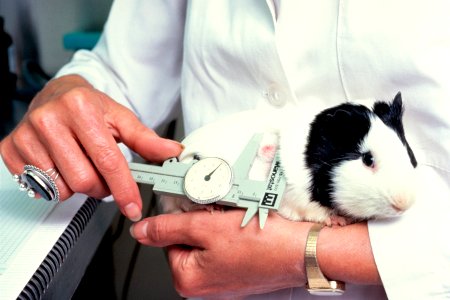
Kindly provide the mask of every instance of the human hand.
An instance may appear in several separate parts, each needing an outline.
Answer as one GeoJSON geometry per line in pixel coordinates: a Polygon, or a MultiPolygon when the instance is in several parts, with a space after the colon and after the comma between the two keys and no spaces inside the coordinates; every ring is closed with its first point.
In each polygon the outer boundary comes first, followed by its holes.
{"type": "Polygon", "coordinates": [[[270,214],[264,229],[260,229],[256,217],[244,229],[239,226],[246,210],[232,209],[222,213],[216,211],[212,213],[202,210],[179,214],[167,214],[145,219],[133,225],[130,230],[133,237],[143,244],[158,247],[167,247],[170,267],[173,275],[175,287],[180,294],[185,297],[201,296],[228,299],[245,295],[262,293],[295,286],[303,286],[306,282],[303,262],[305,242],[307,233],[313,223],[292,222],[282,218],[277,214],[270,214]]]}
{"type": "Polygon", "coordinates": [[[0,144],[0,153],[10,173],[21,174],[25,164],[34,165],[43,170],[56,168],[60,174],[55,180],[60,194],[60,200],[65,200],[77,191],[99,199],[112,194],[120,209],[129,218],[135,221],[141,218],[142,203],[137,185],[132,177],[125,159],[116,142],[122,142],[147,160],[157,162],[179,155],[182,149],[179,143],[161,138],[154,132],[143,125],[131,111],[113,100],[103,93],[95,89],[81,77],[76,75],[69,75],[50,81],[40,93],[33,99],[25,116],[11,134],[4,138],[0,144]]]}

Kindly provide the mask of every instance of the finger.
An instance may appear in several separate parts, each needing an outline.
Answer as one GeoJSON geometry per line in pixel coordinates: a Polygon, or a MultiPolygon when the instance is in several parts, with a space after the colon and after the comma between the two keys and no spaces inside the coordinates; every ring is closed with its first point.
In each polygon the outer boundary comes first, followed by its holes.
{"type": "Polygon", "coordinates": [[[85,194],[92,197],[98,198],[102,198],[110,195],[110,190],[103,179],[96,170],[92,163],[78,143],[73,137],[72,133],[65,128],[62,128],[56,137],[54,134],[51,138],[46,137],[45,141],[50,152],[53,161],[70,189],[75,192],[85,194]]]}
{"type": "MultiPolygon", "coordinates": [[[[2,141],[0,145],[0,151],[3,161],[5,165],[9,171],[14,177],[19,176],[24,172],[24,166],[28,164],[25,160],[16,149],[11,141],[12,140],[9,136],[2,141]]],[[[37,193],[35,193],[34,198],[38,199],[42,197],[37,193]]]]}
{"type": "Polygon", "coordinates": [[[64,121],[64,114],[41,109],[38,108],[28,114],[29,126],[28,122],[24,122],[13,136],[18,138],[18,146],[22,146],[22,151],[26,151],[25,156],[31,161],[36,161],[45,157],[47,158],[47,164],[58,167],[57,168],[60,173],[60,178],[68,184],[62,186],[61,195],[61,199],[65,199],[73,194],[73,192],[79,192],[93,197],[100,198],[109,195],[109,190],[103,180],[98,174],[74,137],[72,133],[64,121]],[[35,145],[35,147],[23,147],[29,144],[35,145]],[[38,136],[36,132],[40,133],[38,136]]]}
{"type": "MultiPolygon", "coordinates": [[[[150,161],[156,162],[160,162],[171,157],[178,157],[184,147],[178,142],[168,139],[161,138],[152,130],[143,125],[139,120],[132,112],[125,108],[116,111],[121,113],[119,114],[115,112],[111,114],[112,122],[117,130],[117,133],[120,137],[121,141],[134,151],[139,154],[144,158],[150,161]]],[[[116,103],[113,105],[121,105],[116,103]]]]}
{"type": "MultiPolygon", "coordinates": [[[[24,172],[24,166],[28,164],[25,159],[21,156],[20,151],[17,150],[12,141],[11,136],[7,136],[0,144],[0,151],[1,157],[6,167],[13,176],[19,175],[24,172]]],[[[35,194],[35,198],[40,198],[40,194],[35,194]]]]}
{"type": "MultiPolygon", "coordinates": [[[[16,153],[20,154],[22,161],[20,162],[24,165],[33,165],[44,171],[52,169],[56,167],[56,172],[61,172],[61,168],[58,167],[52,159],[44,146],[41,142],[33,128],[26,122],[23,122],[14,132],[11,136],[11,141],[16,153]]],[[[59,200],[63,201],[73,195],[73,191],[66,183],[61,173],[57,177],[55,172],[51,177],[53,178],[58,188],[59,194],[59,200]]]]}
{"type": "Polygon", "coordinates": [[[74,112],[83,112],[79,119],[71,125],[75,135],[83,146],[87,154],[95,167],[104,179],[121,211],[130,219],[134,221],[141,219],[142,204],[138,187],[136,183],[132,177],[125,159],[109,129],[105,125],[102,112],[99,112],[97,107],[84,102],[79,104],[75,103],[74,112]]]}
{"type": "MultiPolygon", "coordinates": [[[[6,166],[13,174],[18,175],[24,172],[24,165],[32,165],[47,173],[54,181],[57,187],[59,196],[58,199],[62,201],[70,197],[73,193],[58,174],[56,170],[52,170],[55,166],[53,162],[49,157],[48,153],[44,150],[42,145],[37,138],[30,138],[33,134],[33,130],[29,128],[23,130],[26,126],[21,125],[21,129],[17,129],[9,136],[2,141],[1,148],[2,157],[6,166]]],[[[37,192],[34,197],[38,198],[42,198],[37,192]]]]}
{"type": "Polygon", "coordinates": [[[23,166],[26,164],[25,161],[17,150],[13,145],[11,136],[6,136],[0,144],[0,153],[2,157],[3,162],[11,174],[19,174],[23,172],[23,166]]]}

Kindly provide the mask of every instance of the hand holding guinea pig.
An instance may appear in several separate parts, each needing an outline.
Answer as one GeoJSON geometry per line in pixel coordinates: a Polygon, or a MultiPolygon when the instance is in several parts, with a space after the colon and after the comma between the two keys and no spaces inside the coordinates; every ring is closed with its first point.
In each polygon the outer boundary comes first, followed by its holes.
{"type": "MultiPolygon", "coordinates": [[[[278,148],[287,183],[286,191],[281,202],[278,213],[285,218],[296,221],[309,221],[323,223],[327,225],[343,225],[362,220],[391,217],[400,215],[414,203],[414,170],[417,165],[415,157],[406,139],[402,121],[403,109],[401,94],[399,92],[392,102],[376,101],[371,109],[363,105],[348,102],[312,113],[303,107],[285,109],[277,112],[269,111],[249,111],[230,116],[195,131],[184,140],[185,149],[179,159],[183,161],[189,160],[196,156],[217,156],[225,159],[232,163],[239,154],[236,149],[241,150],[255,132],[264,132],[264,137],[249,174],[250,179],[263,180],[267,178],[275,152],[278,148]]],[[[199,206],[186,199],[165,196],[161,202],[164,212],[180,212],[199,208],[199,206]]]]}

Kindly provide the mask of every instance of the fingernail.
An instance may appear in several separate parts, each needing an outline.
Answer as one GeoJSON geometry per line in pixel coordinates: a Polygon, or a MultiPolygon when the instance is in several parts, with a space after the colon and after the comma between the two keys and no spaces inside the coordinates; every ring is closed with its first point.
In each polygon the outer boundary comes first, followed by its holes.
{"type": "Polygon", "coordinates": [[[130,203],[126,205],[124,209],[126,215],[130,220],[135,222],[140,220],[142,217],[141,211],[140,210],[138,206],[134,203],[130,203]]]}
{"type": "Polygon", "coordinates": [[[134,223],[130,226],[129,230],[130,234],[133,238],[137,238],[136,237],[134,233],[134,231],[135,223],[134,223]]]}
{"type": "Polygon", "coordinates": [[[147,238],[147,231],[148,223],[146,222],[141,222],[133,224],[132,224],[130,228],[130,232],[131,236],[135,239],[141,240],[142,239],[147,238]]]}
{"type": "Polygon", "coordinates": [[[183,151],[185,147],[182,143],[181,143],[177,141],[168,139],[168,141],[169,141],[178,147],[180,147],[183,151]]]}

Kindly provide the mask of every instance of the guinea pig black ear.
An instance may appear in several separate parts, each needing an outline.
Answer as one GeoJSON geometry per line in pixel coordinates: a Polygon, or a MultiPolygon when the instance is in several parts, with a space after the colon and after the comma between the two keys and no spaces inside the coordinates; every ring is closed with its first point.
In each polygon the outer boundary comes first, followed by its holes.
{"type": "Polygon", "coordinates": [[[378,101],[374,104],[373,111],[386,125],[392,128],[397,131],[401,129],[401,131],[403,130],[402,121],[403,112],[403,108],[402,97],[400,92],[398,92],[394,99],[391,103],[384,102],[382,101],[378,101]]]}
{"type": "Polygon", "coordinates": [[[406,148],[412,164],[415,168],[417,165],[417,161],[412,150],[407,141],[405,135],[402,119],[404,109],[402,99],[401,93],[398,92],[392,102],[388,103],[379,101],[374,104],[373,111],[384,123],[395,131],[406,148]]]}

